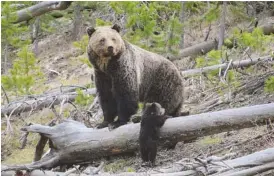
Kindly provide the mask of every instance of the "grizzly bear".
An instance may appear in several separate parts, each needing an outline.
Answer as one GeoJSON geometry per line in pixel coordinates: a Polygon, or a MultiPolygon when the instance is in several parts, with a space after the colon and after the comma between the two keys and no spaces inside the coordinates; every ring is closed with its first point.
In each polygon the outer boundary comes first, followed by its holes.
{"type": "Polygon", "coordinates": [[[95,28],[89,27],[87,28],[87,32],[89,39],[87,49],[88,58],[94,67],[95,71],[95,83],[98,94],[101,107],[103,111],[104,121],[96,127],[101,128],[109,126],[112,129],[116,128],[127,123],[132,115],[136,113],[138,108],[138,102],[155,102],[160,103],[165,110],[167,115],[174,116],[179,116],[183,100],[183,83],[179,71],[173,63],[160,55],[147,51],[127,42],[128,41],[123,40],[120,34],[120,28],[117,24],[111,27],[107,26],[95,28]],[[114,123],[114,119],[118,114],[118,118],[114,123]]]}
{"type": "Polygon", "coordinates": [[[165,109],[161,107],[161,105],[157,103],[153,102],[155,103],[147,103],[144,108],[141,121],[141,125],[139,137],[139,144],[141,156],[143,162],[149,162],[150,166],[154,166],[156,156],[157,152],[157,144],[159,137],[159,130],[164,124],[166,120],[169,116],[164,115],[165,111],[165,109]]]}

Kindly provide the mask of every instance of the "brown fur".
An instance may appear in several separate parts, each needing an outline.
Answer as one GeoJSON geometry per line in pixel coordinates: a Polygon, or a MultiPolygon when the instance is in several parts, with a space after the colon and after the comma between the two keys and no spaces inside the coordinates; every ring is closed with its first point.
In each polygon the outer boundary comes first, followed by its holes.
{"type": "Polygon", "coordinates": [[[176,116],[180,115],[180,111],[183,100],[183,86],[181,77],[179,71],[173,63],[160,55],[144,50],[123,40],[119,33],[119,27],[116,24],[112,27],[100,27],[96,29],[90,28],[86,29],[89,36],[89,43],[87,49],[90,62],[94,65],[95,71],[95,81],[97,90],[99,94],[100,102],[104,115],[104,122],[98,126],[100,128],[104,127],[111,123],[114,128],[127,123],[131,115],[135,114],[138,108],[138,102],[156,102],[161,104],[166,110],[166,115],[176,116]],[[114,122],[113,121],[118,114],[118,121],[114,122]]]}

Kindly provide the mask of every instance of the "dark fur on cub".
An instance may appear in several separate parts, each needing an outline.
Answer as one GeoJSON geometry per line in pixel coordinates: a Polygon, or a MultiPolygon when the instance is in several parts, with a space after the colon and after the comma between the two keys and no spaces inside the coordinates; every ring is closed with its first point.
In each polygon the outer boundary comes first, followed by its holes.
{"type": "Polygon", "coordinates": [[[96,29],[90,27],[86,30],[89,36],[89,40],[87,50],[88,56],[95,69],[95,82],[104,116],[104,122],[99,125],[98,128],[107,127],[109,124],[112,129],[118,127],[127,123],[132,115],[136,113],[138,108],[138,102],[156,102],[161,104],[166,111],[166,115],[179,116],[183,100],[183,83],[179,71],[173,63],[160,55],[147,51],[125,41],[124,41],[119,33],[120,28],[117,24],[112,27],[99,27],[96,29]],[[114,122],[115,116],[118,116],[118,120],[114,122]]]}
{"type": "Polygon", "coordinates": [[[147,103],[144,109],[141,122],[141,127],[139,137],[139,141],[140,147],[141,157],[144,162],[150,162],[151,165],[154,165],[157,152],[157,144],[159,137],[159,130],[164,124],[168,116],[164,115],[165,110],[162,108],[160,104],[156,103],[147,103]]]}

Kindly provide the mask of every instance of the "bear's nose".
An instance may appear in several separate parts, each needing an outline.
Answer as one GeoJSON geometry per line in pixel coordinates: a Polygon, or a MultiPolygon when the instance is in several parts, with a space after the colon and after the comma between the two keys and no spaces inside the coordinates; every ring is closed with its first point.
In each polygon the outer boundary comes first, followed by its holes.
{"type": "Polygon", "coordinates": [[[113,48],[114,50],[113,46],[109,46],[108,49],[109,52],[113,52],[113,48]]]}

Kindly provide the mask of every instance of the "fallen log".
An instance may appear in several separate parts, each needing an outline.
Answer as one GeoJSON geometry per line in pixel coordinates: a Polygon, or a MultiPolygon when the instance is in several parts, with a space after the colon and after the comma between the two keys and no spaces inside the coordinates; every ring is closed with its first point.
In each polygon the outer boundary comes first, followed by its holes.
{"type": "MultiPolygon", "coordinates": [[[[44,14],[51,11],[56,10],[64,10],[68,8],[71,4],[73,2],[69,1],[46,1],[39,3],[30,7],[23,9],[13,13],[14,14],[16,14],[17,18],[12,22],[15,23],[20,23],[20,22],[29,20],[33,18],[44,14]]],[[[4,18],[6,17],[1,17],[4,18]]]]}
{"type": "Polygon", "coordinates": [[[271,55],[267,56],[266,56],[253,59],[247,59],[245,60],[233,61],[230,65],[229,62],[221,64],[205,67],[201,68],[191,69],[192,70],[181,71],[182,75],[186,77],[207,72],[221,68],[221,69],[225,69],[229,66],[228,70],[229,69],[232,69],[242,67],[247,67],[255,64],[261,61],[274,61],[274,60],[273,56],[269,56],[271,55]]]}
{"type": "MultiPolygon", "coordinates": [[[[42,159],[31,164],[9,166],[2,169],[3,171],[21,169],[21,170],[42,168],[49,169],[59,165],[74,164],[91,161],[102,157],[122,154],[137,151],[138,149],[138,136],[140,128],[140,124],[131,124],[125,125],[111,131],[106,128],[97,130],[97,129],[88,128],[78,122],[70,120],[66,120],[66,121],[53,127],[50,127],[37,124],[24,127],[22,131],[39,133],[50,139],[50,152],[42,159]]],[[[219,111],[175,118],[168,119],[160,131],[160,145],[172,144],[181,141],[188,142],[200,137],[213,134],[250,127],[258,125],[265,124],[266,119],[274,120],[274,103],[266,104],[219,111]]]]}
{"type": "MultiPolygon", "coordinates": [[[[1,107],[1,115],[5,115],[3,114],[10,115],[11,113],[14,115],[18,114],[19,113],[30,111],[35,111],[39,110],[43,108],[49,107],[60,104],[62,102],[66,103],[67,102],[71,101],[72,102],[74,101],[77,95],[77,93],[75,92],[70,92],[72,93],[60,94],[55,95],[57,94],[49,95],[51,94],[44,96],[35,98],[31,100],[23,101],[19,101],[10,103],[1,107]]],[[[94,88],[91,89],[83,90],[83,93],[86,94],[94,94],[96,93],[96,89],[94,88]]]]}
{"type": "MultiPolygon", "coordinates": [[[[173,60],[181,58],[190,56],[191,58],[195,58],[196,56],[205,54],[215,48],[217,48],[218,43],[218,39],[213,40],[200,43],[196,45],[188,47],[179,51],[179,58],[171,58],[171,60],[173,60]]],[[[258,27],[262,28],[263,32],[265,35],[269,35],[274,33],[274,25],[272,24],[265,24],[261,26],[258,27]]],[[[247,30],[248,32],[252,32],[254,29],[255,28],[251,28],[247,30]]]]}

